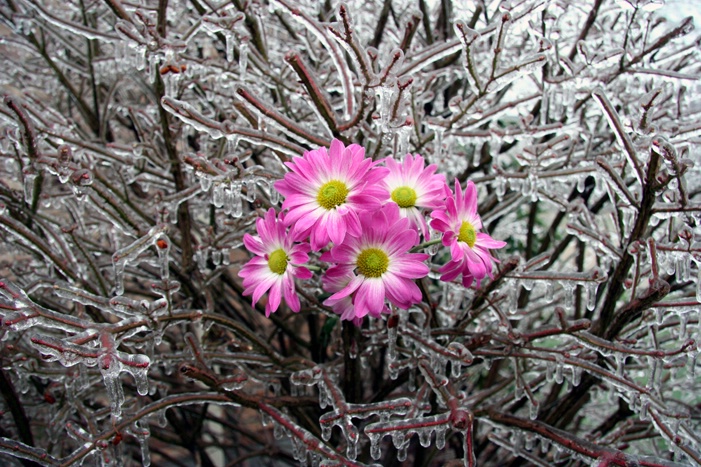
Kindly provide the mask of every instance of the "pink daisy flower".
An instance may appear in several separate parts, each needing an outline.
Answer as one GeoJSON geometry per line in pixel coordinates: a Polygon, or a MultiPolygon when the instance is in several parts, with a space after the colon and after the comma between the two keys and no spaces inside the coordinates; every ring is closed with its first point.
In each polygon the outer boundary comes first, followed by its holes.
{"type": "Polygon", "coordinates": [[[343,243],[338,244],[321,256],[321,260],[337,263],[332,274],[338,276],[351,276],[347,285],[327,299],[324,304],[333,307],[351,295],[355,318],[363,318],[367,313],[377,317],[385,307],[385,297],[391,303],[405,310],[422,299],[422,295],[414,280],[426,276],[430,270],[424,262],[429,256],[425,254],[411,253],[408,251],[418,243],[418,234],[409,224],[409,220],[400,216],[398,206],[393,203],[389,203],[374,213],[365,212],[360,215],[362,230],[359,236],[347,235],[343,243]]]}
{"type": "Polygon", "coordinates": [[[488,250],[501,248],[505,246],[505,242],[496,240],[484,233],[478,232],[482,227],[482,223],[477,211],[477,191],[473,182],[469,181],[463,195],[459,181],[455,180],[455,195],[447,198],[444,211],[436,210],[431,213],[432,220],[431,225],[434,229],[443,233],[442,244],[450,248],[451,260],[438,271],[444,274],[440,280],[451,281],[462,273],[464,285],[469,287],[474,280],[479,285],[482,279],[487,275],[492,278],[493,259],[488,250]]]}
{"type": "Polygon", "coordinates": [[[253,306],[259,301],[263,294],[269,291],[268,301],[265,308],[266,317],[276,311],[280,305],[282,296],[293,311],[300,312],[300,302],[295,290],[294,278],[307,279],[312,278],[312,274],[307,268],[300,266],[308,261],[309,244],[305,243],[294,244],[292,236],[288,235],[282,213],[278,220],[274,209],[270,208],[264,218],[258,218],[255,223],[259,236],[244,235],[244,243],[247,249],[255,255],[241,270],[238,275],[243,278],[244,296],[252,295],[253,306]]]}
{"type": "Polygon", "coordinates": [[[390,196],[383,181],[389,170],[383,167],[376,167],[376,163],[365,157],[364,148],[353,143],[346,148],[340,140],[333,140],[329,149],[323,147],[310,151],[286,164],[290,170],[283,179],[276,182],[274,186],[285,198],[282,208],[290,210],[285,219],[286,225],[293,225],[293,234],[297,239],[309,235],[312,249],[318,251],[331,241],[335,244],[340,244],[348,233],[358,236],[362,232],[358,216],[359,211],[379,209],[383,201],[390,196]]]}
{"type": "MultiPolygon", "coordinates": [[[[348,286],[354,275],[336,266],[332,266],[327,270],[322,278],[322,286],[323,290],[333,294],[342,290],[348,286]]],[[[352,296],[349,296],[333,301],[329,305],[334,313],[340,316],[342,320],[352,320],[356,326],[361,326],[363,319],[355,316],[355,314],[352,296]]]]}
{"type": "Polygon", "coordinates": [[[390,172],[385,180],[389,189],[391,200],[399,206],[401,215],[410,219],[410,223],[420,230],[424,239],[428,238],[428,227],[421,208],[436,209],[442,207],[445,198],[451,195],[443,174],[435,174],[437,167],[434,163],[424,168],[424,159],[419,155],[407,154],[401,164],[390,157],[385,159],[385,163],[390,172]]]}

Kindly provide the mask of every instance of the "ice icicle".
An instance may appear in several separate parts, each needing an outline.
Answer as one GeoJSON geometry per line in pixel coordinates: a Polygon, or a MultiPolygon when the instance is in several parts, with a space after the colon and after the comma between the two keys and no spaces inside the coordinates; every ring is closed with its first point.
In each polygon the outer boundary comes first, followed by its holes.
{"type": "Polygon", "coordinates": [[[565,307],[568,309],[573,309],[574,305],[574,292],[576,284],[566,280],[562,282],[562,286],[564,290],[565,300],[565,307]]]}
{"type": "Polygon", "coordinates": [[[573,386],[577,386],[580,384],[581,380],[582,370],[579,366],[574,365],[571,367],[572,373],[572,378],[571,382],[573,386]]]}
{"type": "Polygon", "coordinates": [[[441,161],[443,149],[443,139],[445,131],[445,128],[441,126],[434,126],[435,140],[436,140],[435,145],[435,158],[434,163],[438,163],[441,161]]]}
{"type": "Polygon", "coordinates": [[[554,379],[555,367],[555,363],[551,361],[547,361],[546,364],[546,380],[551,383],[554,379]]]}
{"type": "Polygon", "coordinates": [[[161,233],[156,237],[155,244],[159,260],[161,271],[161,279],[167,280],[169,276],[169,261],[170,241],[165,233],[161,233]]]}
{"type": "Polygon", "coordinates": [[[371,442],[371,449],[370,451],[372,459],[379,460],[381,456],[380,442],[381,436],[376,434],[371,434],[373,435],[367,434],[371,442]]]}
{"type": "Polygon", "coordinates": [[[497,198],[497,200],[501,202],[506,192],[506,179],[502,176],[497,176],[495,180],[495,191],[497,198]]]}
{"type": "Polygon", "coordinates": [[[164,94],[166,96],[173,97],[177,97],[177,86],[179,79],[179,74],[172,73],[168,73],[162,76],[164,84],[165,89],[164,94]]]}
{"type": "Polygon", "coordinates": [[[436,448],[440,450],[444,449],[445,445],[447,428],[446,426],[437,426],[435,429],[436,448]]]}
{"type": "Polygon", "coordinates": [[[396,80],[387,80],[383,85],[378,88],[377,92],[379,100],[380,126],[380,132],[385,133],[389,132],[390,114],[390,108],[392,103],[392,99],[395,93],[395,84],[396,80]]]}
{"type": "Polygon", "coordinates": [[[112,363],[105,363],[101,368],[104,383],[106,387],[110,403],[112,416],[118,419],[121,417],[121,409],[125,399],[121,382],[119,379],[119,372],[116,365],[112,363]]]}
{"type": "Polygon", "coordinates": [[[595,308],[596,304],[596,298],[598,286],[598,282],[586,282],[584,286],[586,298],[586,308],[591,311],[595,308]]]}
{"type": "Polygon", "coordinates": [[[27,205],[31,206],[33,201],[34,185],[37,176],[36,172],[32,169],[25,169],[24,174],[24,198],[27,205]]]}
{"type": "Polygon", "coordinates": [[[243,214],[243,205],[241,192],[240,185],[236,185],[231,187],[230,191],[231,193],[230,199],[231,207],[231,215],[235,218],[240,218],[243,214]]]}
{"type": "Polygon", "coordinates": [[[690,255],[685,253],[680,253],[676,255],[676,269],[681,277],[681,281],[685,282],[690,280],[690,255]]]}
{"type": "Polygon", "coordinates": [[[551,303],[554,299],[553,290],[553,281],[547,280],[549,281],[544,281],[544,297],[547,303],[551,303]]]}
{"type": "Polygon", "coordinates": [[[687,355],[687,373],[686,371],[687,380],[694,381],[695,376],[695,372],[698,354],[698,351],[690,351],[687,355]]]}
{"type": "Polygon", "coordinates": [[[212,190],[212,203],[215,207],[220,208],[224,205],[225,200],[224,187],[222,183],[217,183],[219,184],[215,184],[212,190]]]}
{"type": "Polygon", "coordinates": [[[396,343],[398,331],[399,321],[399,315],[392,315],[388,320],[388,346],[387,355],[388,363],[392,364],[396,362],[397,358],[397,354],[396,343]]]}
{"type": "Polygon", "coordinates": [[[112,257],[115,275],[115,295],[122,295],[124,292],[124,270],[127,263],[135,261],[141,254],[157,241],[157,237],[165,232],[166,228],[165,224],[160,224],[150,229],[148,233],[131,244],[115,252],[112,257]]]}
{"type": "Polygon", "coordinates": [[[447,346],[447,350],[454,354],[456,358],[451,358],[451,370],[453,378],[458,378],[461,374],[461,365],[463,364],[467,365],[471,364],[474,358],[470,351],[463,345],[457,342],[452,342],[447,346]]]}
{"type": "Polygon", "coordinates": [[[397,144],[397,155],[402,155],[407,153],[409,149],[409,142],[411,134],[412,128],[409,124],[401,127],[396,130],[397,144]]]}
{"type": "Polygon", "coordinates": [[[249,37],[243,37],[240,44],[239,49],[239,66],[240,80],[244,82],[246,78],[249,49],[249,37]]]}
{"type": "Polygon", "coordinates": [[[137,438],[141,449],[142,463],[143,467],[149,467],[151,464],[150,450],[148,444],[148,440],[150,436],[150,431],[147,425],[142,427],[135,423],[133,429],[131,430],[133,435],[137,438]]]}
{"type": "Polygon", "coordinates": [[[518,374],[515,376],[514,397],[514,401],[519,401],[524,395],[524,388],[522,379],[518,374]]]}
{"type": "Polygon", "coordinates": [[[213,182],[213,178],[211,175],[201,172],[196,172],[196,176],[198,177],[200,185],[200,187],[203,192],[208,192],[211,187],[213,182]]]}
{"type": "Polygon", "coordinates": [[[119,358],[123,370],[131,374],[135,381],[138,394],[144,396],[149,393],[148,370],[150,363],[150,359],[145,355],[138,355],[122,354],[119,358]]]}
{"type": "Polygon", "coordinates": [[[234,59],[234,36],[230,31],[224,32],[225,40],[226,60],[231,63],[234,59]]]}
{"type": "Polygon", "coordinates": [[[529,418],[532,420],[536,420],[538,416],[539,407],[539,403],[535,400],[531,400],[529,403],[529,418]]]}

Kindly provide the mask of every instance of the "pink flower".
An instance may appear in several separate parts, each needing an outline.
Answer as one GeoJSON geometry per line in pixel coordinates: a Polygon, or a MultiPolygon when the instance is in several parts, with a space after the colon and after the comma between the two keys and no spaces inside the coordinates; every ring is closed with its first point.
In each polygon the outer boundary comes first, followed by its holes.
{"type": "Polygon", "coordinates": [[[486,275],[492,277],[493,259],[490,254],[489,250],[505,247],[506,242],[495,240],[485,233],[478,232],[482,227],[482,223],[477,211],[477,192],[474,183],[469,181],[463,195],[459,182],[455,179],[455,196],[447,198],[445,211],[437,210],[431,213],[432,220],[431,225],[434,229],[443,233],[442,245],[450,248],[451,260],[438,271],[444,274],[440,280],[451,281],[462,273],[464,285],[469,287],[474,280],[479,284],[486,275]]]}
{"type": "Polygon", "coordinates": [[[399,206],[401,215],[410,219],[411,224],[421,231],[424,239],[428,239],[428,227],[421,208],[437,209],[441,207],[446,197],[450,195],[450,191],[446,184],[444,175],[435,173],[437,166],[432,164],[424,168],[424,159],[418,155],[407,154],[401,164],[389,157],[384,160],[390,174],[385,179],[389,189],[391,200],[399,206]]]}
{"type": "MultiPolygon", "coordinates": [[[[353,310],[355,318],[361,318],[368,314],[378,316],[385,309],[385,298],[398,307],[406,309],[423,299],[420,290],[413,280],[426,276],[430,268],[423,262],[429,255],[409,252],[418,242],[418,234],[409,224],[409,219],[400,217],[398,206],[393,203],[389,203],[375,213],[365,212],[360,215],[362,230],[359,236],[349,235],[343,241],[321,256],[321,260],[337,263],[330,275],[337,277],[350,277],[348,284],[326,300],[324,304],[333,307],[352,295],[353,310]]],[[[350,317],[350,313],[346,312],[346,316],[350,317]]]]}
{"type": "MultiPolygon", "coordinates": [[[[337,266],[331,266],[325,273],[322,279],[322,286],[323,290],[332,294],[340,291],[347,287],[354,276],[351,272],[337,266]]],[[[329,305],[334,313],[338,314],[342,320],[352,320],[356,326],[361,326],[363,318],[354,316],[355,314],[352,296],[349,295],[336,301],[331,302],[329,305]]]]}
{"type": "Polygon", "coordinates": [[[282,215],[277,219],[274,208],[270,208],[263,219],[257,218],[256,226],[259,237],[255,237],[248,234],[244,234],[244,243],[247,249],[256,255],[241,270],[238,275],[243,278],[244,296],[253,295],[252,300],[254,305],[259,301],[263,294],[269,290],[269,297],[265,309],[266,317],[276,311],[280,304],[283,294],[286,302],[293,311],[300,312],[300,302],[295,290],[294,278],[307,279],[311,278],[312,274],[307,268],[299,266],[309,261],[308,254],[310,248],[307,243],[294,244],[292,236],[288,235],[282,215]]]}
{"type": "Polygon", "coordinates": [[[297,239],[309,235],[312,249],[318,251],[331,241],[335,244],[342,244],[347,232],[357,236],[362,232],[358,216],[361,211],[379,209],[383,201],[390,197],[383,180],[389,171],[383,167],[375,167],[376,163],[364,156],[364,148],[353,143],[346,148],[340,140],[333,140],[328,151],[325,147],[310,151],[286,164],[290,170],[283,179],[276,182],[274,186],[285,198],[282,208],[290,210],[285,219],[286,225],[293,226],[293,234],[297,239]]]}

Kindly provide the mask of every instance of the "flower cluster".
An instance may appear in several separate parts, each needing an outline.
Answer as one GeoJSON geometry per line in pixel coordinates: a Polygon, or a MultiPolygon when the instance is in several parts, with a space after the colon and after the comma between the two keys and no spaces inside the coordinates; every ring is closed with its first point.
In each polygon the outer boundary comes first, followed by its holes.
{"type": "Polygon", "coordinates": [[[309,279],[313,274],[303,265],[309,262],[309,252],[320,252],[318,259],[323,265],[322,288],[331,295],[323,302],[344,319],[360,323],[367,314],[377,317],[390,311],[386,302],[405,310],[422,300],[422,292],[415,281],[429,275],[428,254],[416,252],[421,237],[430,244],[426,214],[430,212],[432,228],[443,233],[442,244],[450,248],[451,260],[440,268],[441,280],[451,281],[461,275],[464,286],[479,282],[486,276],[492,277],[493,259],[489,251],[506,245],[479,231],[482,226],[477,210],[477,188],[469,181],[464,192],[456,179],[454,194],[434,164],[426,166],[422,156],[407,154],[401,163],[391,158],[375,161],[366,157],[364,148],[355,144],[347,146],[335,139],[328,149],[324,147],[310,151],[286,164],[290,171],[274,187],[285,197],[278,217],[272,207],[256,225],[259,237],[246,234],[244,244],[255,256],[240,271],[246,295],[251,295],[255,304],[269,289],[266,316],[277,310],[283,295],[288,306],[297,313],[300,309],[294,279],[309,279]]]}

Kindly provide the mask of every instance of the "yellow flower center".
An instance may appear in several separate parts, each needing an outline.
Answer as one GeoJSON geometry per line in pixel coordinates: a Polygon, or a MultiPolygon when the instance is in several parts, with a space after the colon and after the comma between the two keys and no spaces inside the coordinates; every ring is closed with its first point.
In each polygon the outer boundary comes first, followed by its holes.
{"type": "Polygon", "coordinates": [[[281,275],[285,273],[287,267],[288,261],[288,257],[283,249],[278,249],[269,254],[268,260],[268,264],[271,271],[277,274],[281,275]]]}
{"type": "Polygon", "coordinates": [[[470,248],[472,248],[476,242],[476,233],[475,229],[472,224],[464,220],[461,225],[458,237],[458,240],[467,243],[470,248]]]}
{"type": "Polygon", "coordinates": [[[398,206],[402,208],[406,208],[413,207],[415,204],[417,196],[415,190],[410,187],[406,186],[395,188],[391,194],[391,198],[398,206]]]}
{"type": "Polygon", "coordinates": [[[387,271],[389,263],[389,259],[386,253],[379,249],[375,248],[369,248],[362,251],[358,256],[356,263],[358,270],[358,272],[366,277],[375,278],[381,277],[383,273],[387,271]]]}
{"type": "Polygon", "coordinates": [[[348,188],[344,183],[338,180],[331,180],[323,185],[318,192],[317,199],[319,205],[328,210],[330,210],[344,203],[348,194],[348,188]]]}

